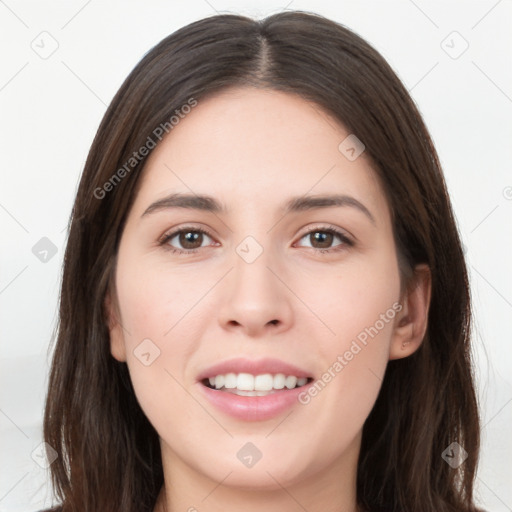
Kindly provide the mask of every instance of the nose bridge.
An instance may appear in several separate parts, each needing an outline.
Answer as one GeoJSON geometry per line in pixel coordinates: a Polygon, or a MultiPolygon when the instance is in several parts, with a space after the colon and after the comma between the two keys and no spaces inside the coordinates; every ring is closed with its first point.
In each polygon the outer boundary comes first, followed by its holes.
{"type": "Polygon", "coordinates": [[[271,325],[278,325],[283,326],[289,323],[291,318],[291,310],[286,289],[274,273],[280,266],[276,256],[278,252],[268,245],[270,237],[261,235],[257,235],[260,240],[264,238],[261,243],[252,235],[248,235],[236,246],[232,261],[233,269],[227,279],[225,299],[220,311],[219,320],[225,328],[229,326],[238,325],[249,333],[255,334],[271,325]]]}
{"type": "MultiPolygon", "coordinates": [[[[268,267],[280,266],[273,255],[275,253],[269,245],[269,237],[266,237],[261,243],[252,235],[248,235],[236,246],[233,261],[232,291],[237,294],[239,299],[256,302],[264,299],[264,296],[269,294],[275,297],[279,292],[276,288],[276,278],[268,267]]],[[[261,240],[261,235],[257,237],[261,240]]]]}

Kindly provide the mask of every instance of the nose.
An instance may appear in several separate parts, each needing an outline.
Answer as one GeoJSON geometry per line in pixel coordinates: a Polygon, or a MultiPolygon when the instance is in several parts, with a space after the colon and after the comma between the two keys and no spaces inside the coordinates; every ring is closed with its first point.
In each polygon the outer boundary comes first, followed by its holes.
{"type": "Polygon", "coordinates": [[[224,330],[243,333],[247,337],[263,337],[282,332],[290,328],[292,321],[292,309],[290,293],[287,287],[283,284],[286,280],[275,261],[271,261],[270,251],[264,251],[257,260],[249,264],[236,254],[234,260],[234,268],[223,281],[224,287],[222,291],[223,300],[219,310],[218,319],[221,326],[224,330]]]}

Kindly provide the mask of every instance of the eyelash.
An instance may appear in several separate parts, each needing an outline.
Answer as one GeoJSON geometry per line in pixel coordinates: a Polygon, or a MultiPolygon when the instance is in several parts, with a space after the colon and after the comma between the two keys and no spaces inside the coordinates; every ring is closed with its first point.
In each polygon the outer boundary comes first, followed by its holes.
{"type": "MultiPolygon", "coordinates": [[[[187,226],[168,234],[164,235],[159,241],[160,246],[174,254],[184,256],[196,253],[203,248],[189,249],[177,249],[169,245],[168,242],[176,236],[184,232],[192,232],[205,234],[212,239],[215,239],[207,230],[191,226],[187,226]]],[[[328,233],[338,237],[342,243],[334,247],[326,249],[321,249],[311,248],[316,252],[322,254],[332,253],[342,250],[344,246],[354,247],[354,242],[343,233],[333,226],[323,226],[313,228],[302,235],[299,240],[315,232],[328,233]]]]}

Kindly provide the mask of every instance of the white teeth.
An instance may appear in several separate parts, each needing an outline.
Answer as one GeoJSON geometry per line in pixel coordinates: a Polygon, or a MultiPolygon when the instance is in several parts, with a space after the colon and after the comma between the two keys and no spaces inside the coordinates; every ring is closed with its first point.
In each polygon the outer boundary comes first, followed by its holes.
{"type": "Polygon", "coordinates": [[[239,396],[266,396],[270,394],[276,393],[276,390],[264,391],[244,391],[236,389],[230,389],[226,390],[226,389],[223,391],[230,393],[235,394],[239,396]]]}
{"type": "Polygon", "coordinates": [[[286,378],[285,385],[288,389],[292,389],[296,387],[297,381],[297,377],[291,376],[289,376],[286,378]]]}
{"type": "Polygon", "coordinates": [[[268,391],[272,389],[273,387],[273,376],[269,374],[265,374],[263,375],[259,375],[255,377],[254,382],[254,388],[255,390],[264,391],[268,391]]]}
{"type": "Polygon", "coordinates": [[[232,373],[225,375],[225,381],[224,385],[226,389],[233,389],[237,387],[237,375],[233,373],[232,373]]]}
{"type": "Polygon", "coordinates": [[[237,379],[237,389],[245,391],[252,391],[255,389],[254,386],[255,379],[253,375],[245,373],[239,373],[237,379]]]}
{"type": "Polygon", "coordinates": [[[224,386],[225,379],[224,375],[217,375],[215,378],[215,385],[216,389],[219,389],[224,386]]]}
{"type": "Polygon", "coordinates": [[[307,383],[308,379],[303,377],[298,379],[296,376],[287,376],[281,373],[273,375],[268,373],[255,376],[247,373],[234,374],[236,373],[227,373],[229,374],[215,376],[208,379],[210,386],[216,389],[233,390],[233,392],[241,391],[240,395],[245,396],[263,396],[275,390],[280,390],[285,388],[292,389],[298,386],[303,386],[307,383]],[[251,394],[251,392],[261,392],[264,394],[251,394]]]}
{"type": "Polygon", "coordinates": [[[274,389],[283,389],[285,385],[286,377],[284,374],[278,374],[274,376],[274,381],[273,385],[274,389]]]}

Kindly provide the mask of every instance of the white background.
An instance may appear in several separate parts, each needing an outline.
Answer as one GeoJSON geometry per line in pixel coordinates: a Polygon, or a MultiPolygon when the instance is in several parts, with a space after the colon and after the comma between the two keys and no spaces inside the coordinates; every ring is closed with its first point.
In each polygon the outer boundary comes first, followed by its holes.
{"type": "Polygon", "coordinates": [[[512,435],[512,346],[510,333],[512,329],[512,158],[512,4],[510,0],[438,1],[415,0],[377,1],[261,1],[190,0],[186,2],[69,0],[48,2],[0,0],[0,103],[1,107],[0,224],[1,228],[0,293],[0,511],[35,511],[50,503],[46,472],[30,456],[41,441],[42,412],[50,355],[48,349],[56,318],[60,273],[68,219],[77,185],[92,139],[108,104],[126,76],[149,49],[168,34],[193,21],[222,11],[261,17],[286,8],[317,12],[348,26],[374,45],[396,70],[420,108],[439,152],[465,246],[474,297],[476,370],[483,417],[483,443],[477,483],[477,499],[488,511],[512,511],[512,435]],[[57,254],[42,263],[31,250],[45,236],[57,247],[57,254]],[[59,45],[55,52],[46,59],[37,54],[59,45]]]}

